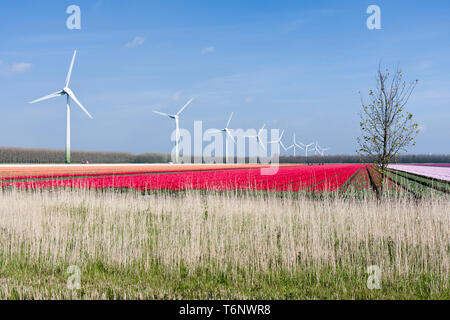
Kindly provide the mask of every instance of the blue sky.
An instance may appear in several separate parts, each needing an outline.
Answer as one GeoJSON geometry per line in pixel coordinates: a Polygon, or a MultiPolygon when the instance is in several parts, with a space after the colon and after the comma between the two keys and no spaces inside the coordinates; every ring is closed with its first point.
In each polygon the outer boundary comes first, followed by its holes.
{"type": "Polygon", "coordinates": [[[154,109],[166,112],[176,112],[191,96],[196,99],[181,117],[181,127],[192,130],[194,120],[204,120],[204,128],[222,128],[231,112],[235,112],[231,128],[259,128],[262,124],[286,130],[285,144],[292,144],[291,137],[294,132],[304,143],[318,140],[321,145],[331,147],[331,153],[353,153],[357,149],[356,138],[359,134],[360,91],[364,93],[374,86],[376,70],[380,61],[387,66],[401,65],[408,80],[419,79],[419,84],[407,106],[423,129],[411,153],[449,153],[450,121],[450,3],[445,1],[164,1],[74,0],[32,1],[0,1],[0,146],[64,149],[65,140],[65,114],[64,99],[60,98],[33,105],[27,102],[62,88],[73,51],[77,48],[78,54],[72,77],[71,87],[95,119],[90,121],[78,108],[73,107],[72,128],[72,149],[81,150],[124,151],[138,153],[152,151],[169,152],[172,148],[170,138],[174,123],[152,113],[154,109]],[[66,8],[73,3],[81,7],[82,30],[67,30],[66,25],[66,8]],[[368,30],[366,9],[371,3],[381,7],[381,30],[368,30]]]}

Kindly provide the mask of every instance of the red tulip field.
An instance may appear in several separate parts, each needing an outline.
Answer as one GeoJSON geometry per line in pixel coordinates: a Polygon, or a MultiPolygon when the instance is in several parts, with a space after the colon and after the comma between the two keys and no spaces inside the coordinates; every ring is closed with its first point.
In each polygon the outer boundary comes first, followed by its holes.
{"type": "Polygon", "coordinates": [[[143,191],[150,190],[165,190],[176,191],[190,189],[215,190],[241,190],[290,191],[295,192],[304,191],[319,192],[336,191],[359,171],[367,169],[365,165],[322,165],[308,166],[296,165],[279,167],[277,171],[270,175],[264,175],[260,168],[248,165],[230,168],[222,167],[215,169],[199,166],[190,166],[182,170],[178,169],[155,170],[143,172],[136,171],[130,172],[89,173],[85,174],[68,174],[23,176],[5,177],[0,178],[1,187],[12,187],[27,189],[39,189],[63,187],[98,189],[134,189],[143,191]]]}
{"type": "MultiPolygon", "coordinates": [[[[110,167],[104,168],[96,166],[82,167],[76,167],[71,174],[68,168],[46,167],[39,170],[9,170],[0,170],[0,187],[14,187],[20,189],[77,188],[100,189],[132,189],[142,191],[156,190],[175,191],[192,189],[197,190],[217,190],[221,191],[232,190],[247,190],[281,192],[306,192],[317,193],[340,192],[348,194],[352,192],[361,193],[374,191],[381,183],[381,174],[370,165],[350,164],[337,164],[333,165],[281,165],[273,174],[267,175],[263,174],[262,165],[204,165],[154,166],[124,167],[110,167]]],[[[409,178],[402,172],[397,173],[392,170],[388,174],[384,182],[387,192],[403,191],[413,194],[433,189],[431,183],[428,187],[409,178]]],[[[445,186],[446,182],[439,182],[445,186]]]]}

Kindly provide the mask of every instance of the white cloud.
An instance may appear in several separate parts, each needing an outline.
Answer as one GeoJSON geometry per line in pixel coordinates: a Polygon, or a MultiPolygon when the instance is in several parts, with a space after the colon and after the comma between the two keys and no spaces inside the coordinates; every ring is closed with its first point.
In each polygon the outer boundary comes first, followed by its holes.
{"type": "Polygon", "coordinates": [[[249,96],[251,97],[248,97],[244,99],[245,103],[250,104],[253,102],[253,97],[249,96]]]}
{"type": "Polygon", "coordinates": [[[202,55],[208,54],[210,53],[214,53],[215,51],[215,47],[213,46],[209,47],[207,47],[202,49],[202,55]]]}
{"type": "Polygon", "coordinates": [[[31,63],[27,63],[22,62],[18,63],[13,63],[11,67],[11,72],[15,74],[16,73],[23,73],[29,70],[32,66],[32,64],[31,63]]]}
{"type": "Polygon", "coordinates": [[[289,22],[285,24],[285,29],[288,31],[295,31],[300,28],[300,26],[304,25],[306,22],[306,20],[300,18],[295,20],[289,21],[289,22]]]}
{"type": "Polygon", "coordinates": [[[174,97],[172,97],[174,101],[176,101],[180,100],[181,96],[181,92],[177,92],[172,96],[174,97]]]}
{"type": "Polygon", "coordinates": [[[18,62],[14,63],[10,66],[5,64],[0,59],[0,75],[12,75],[25,73],[27,71],[32,67],[31,63],[22,62],[18,62]]]}
{"type": "Polygon", "coordinates": [[[142,45],[145,41],[145,38],[138,36],[131,41],[125,44],[126,49],[127,48],[130,48],[142,45]]]}

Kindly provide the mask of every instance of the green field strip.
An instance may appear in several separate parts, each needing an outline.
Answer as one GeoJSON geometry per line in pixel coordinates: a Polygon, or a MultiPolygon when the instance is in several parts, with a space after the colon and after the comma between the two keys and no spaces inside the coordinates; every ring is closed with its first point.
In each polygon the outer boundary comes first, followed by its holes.
{"type": "Polygon", "coordinates": [[[397,174],[398,173],[393,173],[388,171],[387,176],[389,177],[397,183],[406,188],[407,190],[411,192],[417,197],[436,195],[442,196],[445,194],[442,192],[434,189],[419,183],[415,181],[397,174]]]}
{"type": "Polygon", "coordinates": [[[429,177],[419,175],[399,170],[389,169],[388,170],[388,171],[414,181],[423,185],[437,190],[446,193],[450,193],[450,183],[445,181],[436,179],[429,177]]]}
{"type": "MultiPolygon", "coordinates": [[[[407,194],[411,195],[416,198],[420,196],[419,195],[413,191],[407,188],[407,187],[392,179],[387,175],[386,174],[385,178],[388,182],[389,181],[402,190],[407,194]]],[[[377,172],[381,175],[381,173],[375,170],[378,170],[372,167],[372,170],[367,169],[372,188],[374,189],[376,193],[379,193],[380,191],[376,182],[375,183],[375,178],[373,174],[372,175],[372,171],[377,172]]],[[[384,193],[386,193],[390,194],[394,192],[394,193],[396,192],[391,190],[387,189],[389,190],[384,190],[384,193]]],[[[399,193],[398,191],[397,194],[399,193]]]]}

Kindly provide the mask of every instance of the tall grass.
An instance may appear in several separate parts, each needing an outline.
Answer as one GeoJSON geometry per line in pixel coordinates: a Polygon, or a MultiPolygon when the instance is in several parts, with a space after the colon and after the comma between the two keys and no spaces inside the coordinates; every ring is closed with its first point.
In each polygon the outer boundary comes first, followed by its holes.
{"type": "Polygon", "coordinates": [[[0,196],[0,299],[62,299],[85,298],[89,299],[198,298],[307,298],[347,298],[352,299],[381,298],[435,298],[448,299],[449,247],[449,221],[450,203],[448,198],[433,198],[420,200],[402,199],[388,199],[382,203],[370,199],[360,200],[335,197],[316,200],[305,198],[276,197],[269,194],[259,196],[190,192],[176,194],[158,193],[144,196],[134,193],[97,192],[84,190],[31,191],[5,190],[0,196]],[[368,290],[366,268],[372,265],[378,265],[382,272],[382,289],[368,290]],[[71,290],[66,285],[69,265],[77,265],[81,270],[81,290],[71,290]]]}

